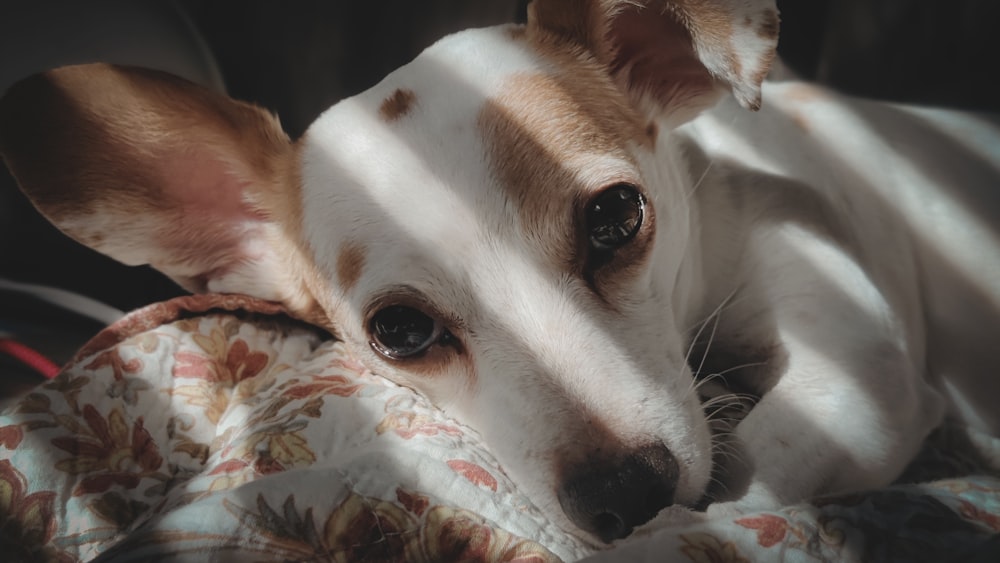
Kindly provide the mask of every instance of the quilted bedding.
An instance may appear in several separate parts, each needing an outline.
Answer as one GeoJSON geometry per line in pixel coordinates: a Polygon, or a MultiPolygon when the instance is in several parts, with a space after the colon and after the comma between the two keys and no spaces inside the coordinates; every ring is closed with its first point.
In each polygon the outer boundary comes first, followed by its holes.
{"type": "MultiPolygon", "coordinates": [[[[189,296],[139,310],[96,336],[57,377],[0,414],[0,559],[7,561],[572,561],[586,556],[591,550],[553,525],[507,477],[475,432],[446,417],[420,396],[366,371],[342,344],[284,316],[279,306],[240,296],[189,296]]],[[[879,560],[1000,560],[1000,485],[995,460],[1000,458],[1000,442],[979,435],[973,449],[956,429],[939,431],[899,485],[864,494],[822,499],[776,511],[684,525],[622,547],[622,561],[639,552],[657,553],[666,561],[879,560]]]]}

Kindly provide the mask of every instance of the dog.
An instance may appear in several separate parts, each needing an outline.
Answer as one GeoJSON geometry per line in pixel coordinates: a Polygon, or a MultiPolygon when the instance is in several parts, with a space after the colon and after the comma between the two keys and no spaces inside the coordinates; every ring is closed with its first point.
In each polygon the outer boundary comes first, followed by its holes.
{"type": "Polygon", "coordinates": [[[820,494],[882,486],[897,477],[931,431],[949,416],[995,433],[1000,430],[996,335],[1000,334],[1000,233],[988,222],[998,209],[999,129],[976,117],[855,100],[795,81],[765,82],[775,54],[780,16],[768,0],[534,0],[527,24],[470,30],[446,37],[368,91],[332,106],[294,143],[270,113],[157,71],[97,64],[61,68],[23,80],[0,101],[0,151],[18,183],[39,209],[66,234],[126,264],[151,264],[190,291],[240,293],[283,303],[294,314],[337,335],[371,369],[422,394],[482,435],[512,478],[560,526],[599,547],[619,540],[660,513],[680,520],[779,506],[820,494]]]}

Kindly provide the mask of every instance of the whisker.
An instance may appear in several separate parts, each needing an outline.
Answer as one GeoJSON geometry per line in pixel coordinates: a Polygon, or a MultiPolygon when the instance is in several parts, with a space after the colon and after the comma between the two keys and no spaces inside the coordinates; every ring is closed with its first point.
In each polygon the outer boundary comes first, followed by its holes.
{"type": "Polygon", "coordinates": [[[719,304],[703,321],[696,323],[685,331],[685,333],[690,332],[697,326],[699,332],[691,339],[691,343],[688,347],[687,353],[684,357],[685,360],[690,359],[695,345],[701,337],[701,333],[704,332],[705,328],[711,320],[721,314],[723,309],[729,306],[730,302],[739,290],[738,286],[733,289],[719,304]]]}
{"type": "Polygon", "coordinates": [[[721,314],[715,316],[711,332],[709,335],[703,354],[698,367],[695,371],[694,376],[696,380],[701,373],[709,353],[710,348],[714,341],[717,332],[721,317],[721,314]]]}
{"type": "Polygon", "coordinates": [[[754,362],[742,364],[714,373],[709,374],[703,377],[699,375],[696,379],[695,389],[700,391],[703,387],[717,379],[724,379],[725,375],[737,370],[742,369],[767,365],[769,363],[765,361],[763,362],[754,362]]]}
{"type": "Polygon", "coordinates": [[[758,362],[750,362],[738,365],[731,367],[719,372],[709,375],[712,376],[723,376],[733,371],[753,367],[759,367],[767,365],[770,362],[764,361],[758,362]]]}
{"type": "Polygon", "coordinates": [[[700,327],[695,335],[691,340],[684,359],[685,364],[690,365],[691,356],[708,323],[714,319],[712,334],[706,347],[699,368],[694,372],[691,384],[684,397],[685,401],[697,388],[698,374],[701,370],[707,357],[709,349],[713,340],[718,326],[721,313],[733,299],[739,290],[739,287],[735,287],[702,322],[700,327]]]}
{"type": "MultiPolygon", "coordinates": [[[[685,195],[686,201],[692,197],[705,181],[709,173],[715,165],[715,160],[709,160],[709,161],[705,169],[696,181],[691,189],[685,195]]],[[[736,122],[741,120],[744,117],[738,114],[732,117],[729,124],[730,126],[734,126],[736,122]]]]}
{"type": "Polygon", "coordinates": [[[717,448],[712,448],[712,453],[713,457],[717,457],[725,459],[739,459],[741,455],[739,449],[733,444],[723,443],[719,443],[717,448]]]}
{"type": "Polygon", "coordinates": [[[685,195],[685,199],[688,200],[695,194],[699,187],[703,184],[714,165],[716,161],[710,160],[702,173],[696,181],[691,189],[685,195]]]}
{"type": "MultiPolygon", "coordinates": [[[[741,394],[729,394],[709,399],[702,404],[703,409],[707,409],[720,404],[742,407],[748,403],[755,403],[759,398],[755,395],[743,393],[741,394]]],[[[719,409],[720,411],[725,409],[719,409]]]]}
{"type": "Polygon", "coordinates": [[[718,477],[710,476],[709,480],[710,484],[708,488],[708,491],[705,496],[712,502],[716,501],[719,496],[715,493],[720,493],[723,495],[729,495],[729,488],[723,480],[718,477]]]}
{"type": "MultiPolygon", "coordinates": [[[[750,395],[736,396],[731,394],[728,395],[711,398],[706,401],[702,404],[703,409],[707,410],[717,406],[722,405],[726,407],[743,405],[747,401],[751,401],[754,399],[750,395]]],[[[713,412],[726,410],[722,408],[720,409],[715,409],[713,412]]]]}
{"type": "Polygon", "coordinates": [[[749,299],[745,294],[740,294],[742,287],[736,287],[723,301],[717,308],[707,315],[704,320],[694,323],[684,330],[684,334],[688,334],[711,321],[715,316],[720,314],[749,299]]]}
{"type": "Polygon", "coordinates": [[[699,365],[692,373],[693,377],[691,386],[688,393],[697,390],[699,386],[698,382],[701,377],[701,372],[707,359],[711,346],[715,339],[721,318],[721,313],[730,303],[737,292],[739,288],[735,288],[716,308],[702,323],[698,331],[691,340],[685,358],[685,362],[690,366],[691,355],[702,336],[705,328],[709,322],[713,320],[711,333],[707,342],[699,365]]]}

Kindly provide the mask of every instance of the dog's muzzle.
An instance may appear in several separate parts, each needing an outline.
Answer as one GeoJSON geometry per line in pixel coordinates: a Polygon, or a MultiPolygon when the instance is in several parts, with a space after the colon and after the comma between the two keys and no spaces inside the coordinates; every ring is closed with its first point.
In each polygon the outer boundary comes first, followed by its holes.
{"type": "Polygon", "coordinates": [[[558,498],[564,512],[576,526],[608,543],[629,536],[635,527],[645,523],[666,507],[672,505],[678,481],[679,469],[676,459],[663,444],[644,446],[615,458],[596,462],[589,460],[570,473],[558,493],[558,498]]]}

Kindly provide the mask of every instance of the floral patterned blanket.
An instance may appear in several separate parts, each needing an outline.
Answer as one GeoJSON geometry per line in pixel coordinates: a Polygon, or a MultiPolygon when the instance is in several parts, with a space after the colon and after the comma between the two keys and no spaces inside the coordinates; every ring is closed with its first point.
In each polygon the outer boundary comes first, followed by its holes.
{"type": "MultiPolygon", "coordinates": [[[[506,476],[475,432],[444,416],[420,396],[366,371],[338,341],[285,317],[279,306],[242,297],[212,295],[181,298],[139,310],[96,336],[57,377],[0,414],[0,558],[6,561],[478,561],[543,562],[581,559],[591,551],[548,521],[506,476]]],[[[913,482],[862,495],[819,500],[784,510],[688,525],[627,543],[610,553],[627,562],[640,553],[655,554],[665,560],[718,561],[812,560],[1000,560],[1000,479],[991,464],[973,452],[1000,458],[1000,443],[980,436],[977,450],[963,447],[965,433],[943,431],[905,480],[913,482]]]]}

